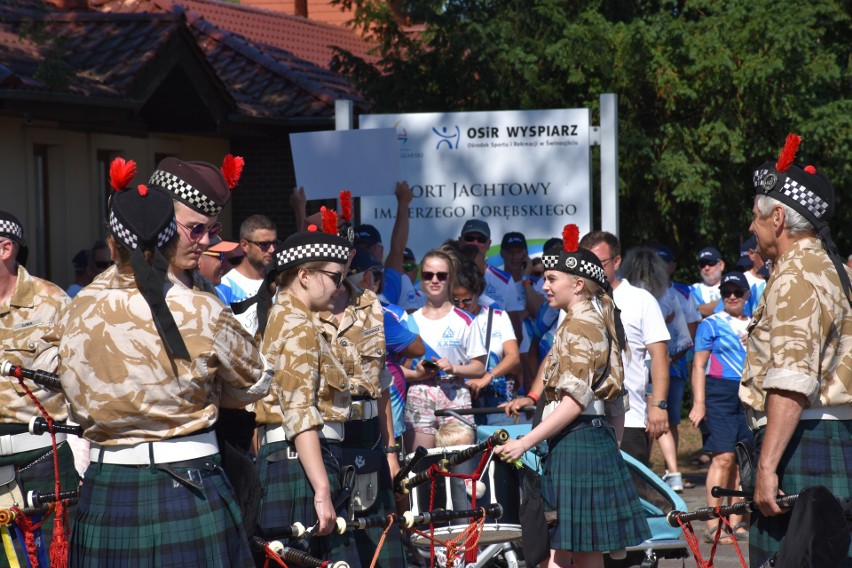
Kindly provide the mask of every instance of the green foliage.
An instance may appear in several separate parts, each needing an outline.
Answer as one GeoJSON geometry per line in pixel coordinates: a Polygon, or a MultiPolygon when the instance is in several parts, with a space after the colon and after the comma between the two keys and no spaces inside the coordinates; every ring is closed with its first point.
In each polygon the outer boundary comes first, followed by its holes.
{"type": "Polygon", "coordinates": [[[824,171],[834,183],[838,201],[833,231],[841,251],[852,251],[852,212],[846,190],[852,183],[852,70],[852,6],[848,0],[818,0],[809,4],[787,0],[694,0],[690,2],[554,0],[408,0],[336,0],[337,5],[354,8],[353,26],[378,43],[375,64],[341,51],[335,59],[336,70],[349,74],[378,112],[409,112],[588,107],[596,111],[600,93],[613,92],[619,95],[620,179],[623,241],[627,244],[668,243],[686,260],[707,243],[718,246],[733,264],[739,241],[747,235],[752,199],[751,172],[754,167],[778,154],[788,131],[804,136],[799,158],[824,171]],[[403,24],[415,24],[420,33],[408,33],[403,24]]]}

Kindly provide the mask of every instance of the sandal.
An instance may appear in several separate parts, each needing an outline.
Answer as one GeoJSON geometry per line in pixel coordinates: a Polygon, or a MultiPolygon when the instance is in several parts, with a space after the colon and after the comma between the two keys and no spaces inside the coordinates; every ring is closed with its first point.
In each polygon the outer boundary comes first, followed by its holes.
{"type": "MultiPolygon", "coordinates": [[[[710,544],[714,543],[716,536],[717,529],[718,525],[713,527],[706,527],[703,533],[703,539],[705,543],[710,544]]],[[[733,540],[727,532],[726,528],[724,526],[718,542],[720,544],[732,544],[733,540]]]]}
{"type": "Polygon", "coordinates": [[[686,489],[692,489],[696,487],[696,484],[690,480],[684,478],[683,483],[683,488],[686,489]]]}
{"type": "Polygon", "coordinates": [[[739,540],[749,540],[749,527],[748,523],[744,522],[740,522],[732,527],[732,534],[739,540]]]}

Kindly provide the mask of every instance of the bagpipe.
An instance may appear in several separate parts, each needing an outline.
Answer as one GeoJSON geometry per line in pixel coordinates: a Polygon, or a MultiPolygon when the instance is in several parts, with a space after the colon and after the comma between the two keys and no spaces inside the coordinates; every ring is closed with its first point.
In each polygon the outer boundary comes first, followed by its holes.
{"type": "MultiPolygon", "coordinates": [[[[791,516],[780,550],[757,568],[797,568],[803,566],[841,566],[848,555],[852,525],[852,498],[835,496],[824,486],[807,487],[799,493],[779,496],[774,500],[778,507],[791,516]]],[[[745,499],[732,504],[700,508],[693,511],[672,510],[667,515],[667,521],[671,527],[681,527],[699,566],[712,566],[713,556],[724,526],[730,528],[727,517],[731,515],[751,513],[761,514],[750,493],[713,487],[710,494],[714,497],[739,497],[745,499]],[[708,521],[719,519],[710,559],[707,563],[702,559],[691,523],[695,521],[708,521]]],[[[734,537],[736,550],[743,567],[747,566],[734,537]]]]}
{"type": "Polygon", "coordinates": [[[26,429],[32,434],[39,436],[45,434],[50,434],[53,460],[55,491],[49,495],[31,491],[26,495],[24,507],[17,503],[0,510],[0,540],[10,565],[18,565],[17,555],[12,540],[14,536],[23,542],[27,566],[50,566],[62,568],[67,564],[68,546],[66,531],[66,508],[77,503],[79,496],[77,489],[62,491],[60,484],[60,472],[56,434],[61,433],[82,436],[82,429],[78,426],[58,423],[53,420],[23,380],[27,379],[40,386],[52,390],[62,390],[61,381],[56,374],[38,370],[32,370],[13,364],[7,360],[0,360],[0,375],[15,378],[42,415],[31,418],[26,429]],[[48,556],[45,552],[41,538],[36,538],[44,521],[51,514],[55,515],[52,539],[48,556]]]}

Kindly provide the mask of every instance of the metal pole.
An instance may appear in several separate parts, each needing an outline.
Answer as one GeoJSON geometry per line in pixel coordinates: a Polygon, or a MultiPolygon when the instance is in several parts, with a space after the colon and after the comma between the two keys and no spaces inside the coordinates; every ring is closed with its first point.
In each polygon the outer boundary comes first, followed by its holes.
{"type": "Polygon", "coordinates": [[[354,126],[354,105],[352,100],[339,99],[335,101],[335,130],[351,130],[354,126]]]}
{"type": "Polygon", "coordinates": [[[600,107],[601,203],[601,229],[612,233],[618,236],[619,232],[618,159],[618,122],[617,95],[613,93],[600,95],[600,107]]]}

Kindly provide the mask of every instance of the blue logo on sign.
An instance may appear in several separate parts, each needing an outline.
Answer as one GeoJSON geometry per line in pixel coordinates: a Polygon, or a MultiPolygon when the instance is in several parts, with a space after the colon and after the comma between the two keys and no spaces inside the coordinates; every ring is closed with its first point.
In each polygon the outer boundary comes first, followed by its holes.
{"type": "Polygon", "coordinates": [[[457,149],[460,141],[460,130],[458,126],[454,126],[454,131],[444,126],[439,129],[435,127],[432,128],[433,132],[437,135],[439,139],[436,145],[436,150],[441,149],[442,145],[446,145],[447,148],[451,150],[457,149]]]}

